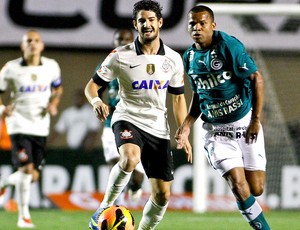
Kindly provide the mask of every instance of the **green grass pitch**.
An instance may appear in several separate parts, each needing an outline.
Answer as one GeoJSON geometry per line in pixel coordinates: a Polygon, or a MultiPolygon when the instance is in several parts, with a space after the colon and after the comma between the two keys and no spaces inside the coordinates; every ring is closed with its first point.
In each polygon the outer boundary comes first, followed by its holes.
{"type": "MultiPolygon", "coordinates": [[[[251,229],[239,212],[209,212],[202,214],[198,214],[186,211],[167,211],[166,215],[156,229],[159,230],[233,230],[247,230],[251,229]]],[[[60,211],[51,209],[47,210],[48,209],[39,210],[33,209],[31,212],[32,219],[36,226],[35,230],[88,230],[88,220],[94,212],[86,211],[72,211],[74,212],[60,211]]],[[[264,213],[273,230],[292,230],[300,229],[300,210],[296,211],[268,211],[264,213]]],[[[19,229],[16,227],[17,217],[17,213],[13,213],[0,210],[0,230],[12,230],[19,229]]],[[[138,223],[141,217],[141,212],[132,212],[137,223],[138,223]]]]}

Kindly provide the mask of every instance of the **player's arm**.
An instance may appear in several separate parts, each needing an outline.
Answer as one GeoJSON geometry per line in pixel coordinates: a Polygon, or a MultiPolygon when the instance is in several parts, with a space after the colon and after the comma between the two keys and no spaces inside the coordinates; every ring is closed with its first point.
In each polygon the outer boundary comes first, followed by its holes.
{"type": "Polygon", "coordinates": [[[87,84],[85,88],[85,95],[90,104],[93,106],[93,109],[98,119],[102,121],[106,120],[109,114],[109,108],[102,100],[99,96],[99,92],[103,91],[101,90],[105,88],[106,88],[106,84],[104,84],[100,83],[105,81],[103,81],[97,80],[97,84],[95,81],[96,79],[95,75],[87,84]]]}
{"type": "Polygon", "coordinates": [[[260,128],[260,121],[262,114],[264,99],[264,79],[262,75],[259,71],[257,71],[250,75],[251,82],[252,80],[253,98],[252,113],[251,120],[246,133],[246,143],[252,144],[250,143],[256,142],[258,133],[260,128]]]}
{"type": "Polygon", "coordinates": [[[189,112],[185,117],[181,125],[177,130],[175,135],[175,139],[177,143],[177,149],[182,149],[187,141],[190,133],[190,129],[201,114],[200,108],[199,105],[199,98],[197,94],[195,93],[193,93],[189,110],[189,112]]]}
{"type": "Polygon", "coordinates": [[[49,100],[49,103],[47,108],[47,112],[49,112],[52,116],[56,116],[58,113],[58,106],[60,102],[62,94],[63,94],[63,88],[61,85],[57,87],[52,87],[51,90],[51,96],[49,100]]]}
{"type": "Polygon", "coordinates": [[[6,73],[8,69],[8,65],[5,65],[0,71],[0,117],[10,116],[13,110],[14,106],[11,102],[9,103],[7,103],[8,102],[7,100],[5,101],[6,103],[4,104],[3,99],[6,99],[6,96],[4,98],[3,95],[8,95],[10,95],[6,93],[7,87],[7,81],[5,81],[5,79],[6,73]]]}
{"type": "MultiPolygon", "coordinates": [[[[173,111],[175,119],[176,122],[178,127],[182,124],[187,114],[187,109],[186,102],[184,94],[180,94],[178,95],[172,95],[173,111]]],[[[187,139],[183,146],[184,149],[186,154],[187,160],[188,162],[192,163],[192,148],[188,140],[189,139],[187,139]]]]}

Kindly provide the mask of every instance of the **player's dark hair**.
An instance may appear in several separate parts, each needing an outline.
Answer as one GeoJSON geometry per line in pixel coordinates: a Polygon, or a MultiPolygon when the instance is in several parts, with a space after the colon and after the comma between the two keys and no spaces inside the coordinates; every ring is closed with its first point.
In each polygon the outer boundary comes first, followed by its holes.
{"type": "Polygon", "coordinates": [[[162,12],[161,14],[162,8],[158,2],[151,0],[142,0],[140,1],[135,3],[133,7],[133,18],[135,21],[138,13],[138,12],[142,10],[151,11],[155,12],[156,15],[158,19],[162,18],[162,12]]]}
{"type": "Polygon", "coordinates": [[[194,7],[188,12],[191,13],[195,13],[204,12],[208,12],[209,15],[213,22],[214,22],[214,13],[209,7],[202,5],[198,5],[194,7]]]}

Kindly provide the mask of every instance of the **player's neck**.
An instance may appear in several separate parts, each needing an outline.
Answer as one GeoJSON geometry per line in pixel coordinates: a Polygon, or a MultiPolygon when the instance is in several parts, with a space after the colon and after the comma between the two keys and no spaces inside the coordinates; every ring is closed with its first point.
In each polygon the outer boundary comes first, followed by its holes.
{"type": "Polygon", "coordinates": [[[27,65],[30,66],[36,66],[40,65],[40,60],[41,62],[40,57],[41,59],[40,55],[31,55],[29,56],[24,56],[24,58],[26,62],[27,65]]]}
{"type": "Polygon", "coordinates": [[[146,43],[145,42],[141,43],[142,45],[141,50],[142,50],[144,54],[149,55],[156,55],[158,53],[160,46],[160,41],[158,37],[156,39],[150,42],[146,43]]]}

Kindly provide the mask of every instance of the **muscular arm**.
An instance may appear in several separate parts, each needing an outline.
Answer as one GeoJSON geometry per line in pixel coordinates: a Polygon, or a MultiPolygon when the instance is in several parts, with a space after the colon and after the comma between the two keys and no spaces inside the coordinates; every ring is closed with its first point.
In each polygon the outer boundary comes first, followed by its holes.
{"type": "Polygon", "coordinates": [[[250,78],[253,83],[253,106],[252,119],[256,119],[260,120],[263,108],[264,98],[264,81],[263,77],[261,73],[257,71],[250,76],[250,78]]]}
{"type": "Polygon", "coordinates": [[[250,78],[252,82],[253,98],[253,103],[252,107],[253,111],[252,112],[251,121],[248,127],[246,134],[246,143],[250,144],[256,141],[257,136],[260,128],[260,121],[262,114],[264,99],[264,80],[262,75],[260,72],[256,71],[255,73],[251,74],[250,78]]]}

